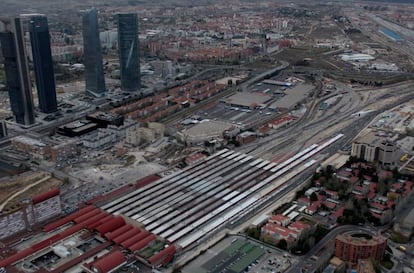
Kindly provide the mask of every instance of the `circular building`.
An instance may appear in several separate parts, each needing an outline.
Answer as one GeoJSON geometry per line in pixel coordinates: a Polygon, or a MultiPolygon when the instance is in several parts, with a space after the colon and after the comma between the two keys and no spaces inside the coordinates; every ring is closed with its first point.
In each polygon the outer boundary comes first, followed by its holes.
{"type": "Polygon", "coordinates": [[[380,236],[371,235],[367,233],[363,232],[348,232],[337,236],[335,242],[335,256],[339,258],[344,261],[349,262],[353,264],[357,264],[359,259],[366,259],[373,258],[378,261],[381,260],[385,252],[387,245],[387,238],[380,236]]]}

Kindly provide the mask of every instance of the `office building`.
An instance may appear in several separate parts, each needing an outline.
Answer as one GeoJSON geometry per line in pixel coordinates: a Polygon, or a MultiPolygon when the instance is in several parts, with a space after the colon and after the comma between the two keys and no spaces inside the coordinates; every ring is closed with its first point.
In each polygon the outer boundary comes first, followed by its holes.
{"type": "Polygon", "coordinates": [[[381,135],[374,131],[368,131],[367,133],[358,137],[353,141],[351,151],[351,155],[369,162],[378,162],[384,165],[392,165],[396,158],[399,158],[397,154],[397,147],[387,136],[381,135]]]}
{"type": "Polygon", "coordinates": [[[38,93],[39,107],[40,110],[45,113],[51,113],[57,111],[57,106],[55,82],[51,50],[50,38],[47,17],[40,15],[32,17],[29,22],[29,28],[35,75],[36,77],[36,84],[38,93]]]}
{"type": "Polygon", "coordinates": [[[140,74],[139,51],[138,29],[137,14],[135,13],[121,13],[117,15],[118,31],[118,43],[120,64],[121,76],[121,89],[125,91],[138,91],[140,88],[140,74]]]}
{"type": "Polygon", "coordinates": [[[21,124],[28,125],[33,124],[35,121],[30,79],[25,48],[24,39],[21,21],[19,17],[17,17],[10,20],[1,20],[3,30],[0,30],[0,40],[2,48],[6,78],[6,85],[8,90],[10,101],[10,106],[16,122],[21,124]]]}
{"type": "Polygon", "coordinates": [[[83,33],[84,55],[85,74],[86,86],[86,92],[95,96],[102,96],[105,91],[105,84],[102,60],[101,46],[99,36],[99,30],[97,14],[96,9],[92,9],[85,12],[83,16],[83,33]]]}

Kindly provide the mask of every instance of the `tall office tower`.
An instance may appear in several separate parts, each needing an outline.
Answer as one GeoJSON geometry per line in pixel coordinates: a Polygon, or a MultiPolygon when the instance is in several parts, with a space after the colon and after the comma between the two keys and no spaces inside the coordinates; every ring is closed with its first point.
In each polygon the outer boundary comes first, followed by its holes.
{"type": "Polygon", "coordinates": [[[29,23],[29,28],[35,75],[36,77],[36,84],[38,93],[39,105],[40,110],[45,113],[49,113],[57,111],[57,106],[55,82],[51,51],[50,38],[48,26],[48,22],[46,16],[39,15],[31,17],[29,23]]]}
{"type": "Polygon", "coordinates": [[[84,55],[85,74],[86,82],[86,91],[91,94],[95,96],[102,96],[105,91],[105,83],[103,69],[101,47],[99,36],[98,22],[96,9],[91,9],[86,12],[83,17],[83,33],[84,55]]]}
{"type": "Polygon", "coordinates": [[[137,13],[121,13],[117,15],[118,31],[118,42],[121,76],[121,89],[125,91],[138,91],[140,88],[140,72],[139,51],[138,28],[137,13]]]}
{"type": "Polygon", "coordinates": [[[6,83],[8,90],[10,101],[10,105],[16,122],[21,124],[28,125],[33,124],[35,121],[31,88],[31,84],[30,80],[24,41],[22,26],[20,18],[14,18],[6,22],[2,20],[2,29],[0,31],[0,39],[4,61],[6,77],[6,83]]]}

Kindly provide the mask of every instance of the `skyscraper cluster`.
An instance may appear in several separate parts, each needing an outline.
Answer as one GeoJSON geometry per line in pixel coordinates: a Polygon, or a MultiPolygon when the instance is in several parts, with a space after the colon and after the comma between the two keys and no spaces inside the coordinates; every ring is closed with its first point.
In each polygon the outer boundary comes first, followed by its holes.
{"type": "MultiPolygon", "coordinates": [[[[140,75],[139,52],[138,27],[137,13],[118,13],[116,17],[118,25],[118,38],[119,58],[121,74],[121,89],[124,91],[140,91],[140,75]]],[[[85,12],[83,16],[83,28],[84,56],[86,87],[87,92],[96,96],[100,96],[104,94],[105,90],[105,83],[102,63],[101,44],[99,38],[99,27],[96,9],[92,9],[85,12]]]]}
{"type": "MultiPolygon", "coordinates": [[[[58,110],[50,39],[47,17],[43,15],[37,14],[17,17],[12,19],[0,19],[0,39],[6,74],[6,83],[9,94],[11,108],[16,122],[25,125],[29,125],[35,123],[35,118],[30,78],[24,41],[24,27],[23,22],[27,22],[30,35],[32,54],[40,111],[44,113],[52,113],[58,110]]],[[[121,75],[121,90],[126,91],[140,91],[140,73],[138,27],[137,13],[121,13],[117,15],[119,56],[121,75]]],[[[82,19],[84,48],[84,56],[86,91],[88,94],[99,97],[104,95],[106,90],[99,33],[98,19],[96,9],[92,9],[85,12],[82,19]]]]}
{"type": "MultiPolygon", "coordinates": [[[[16,122],[21,124],[28,125],[33,124],[35,120],[30,77],[24,41],[24,28],[21,17],[17,17],[12,19],[3,19],[0,31],[0,39],[4,61],[6,80],[10,101],[10,105],[16,122]]],[[[51,113],[57,111],[57,105],[53,65],[50,44],[50,38],[47,19],[44,15],[35,15],[30,17],[29,22],[29,28],[31,44],[39,103],[39,110],[45,113],[51,113]]]]}

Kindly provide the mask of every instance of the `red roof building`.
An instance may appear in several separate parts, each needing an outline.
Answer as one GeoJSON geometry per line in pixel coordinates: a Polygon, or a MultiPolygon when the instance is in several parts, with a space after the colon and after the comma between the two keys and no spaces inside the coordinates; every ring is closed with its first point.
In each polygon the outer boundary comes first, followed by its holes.
{"type": "Polygon", "coordinates": [[[372,202],[369,204],[371,208],[381,211],[386,211],[384,210],[388,209],[387,205],[380,204],[376,202],[372,202]]]}
{"type": "Polygon", "coordinates": [[[127,240],[131,237],[136,235],[139,234],[139,231],[134,228],[118,236],[111,240],[116,244],[119,245],[123,242],[127,240]]]}
{"type": "Polygon", "coordinates": [[[39,203],[56,196],[60,194],[60,190],[58,188],[54,188],[54,189],[48,191],[40,194],[32,198],[33,205],[39,203]]]}
{"type": "Polygon", "coordinates": [[[168,264],[170,262],[174,255],[176,251],[176,249],[174,245],[171,245],[169,246],[148,259],[149,263],[154,266],[160,265],[160,264],[164,266],[168,264]]]}
{"type": "Polygon", "coordinates": [[[290,222],[291,219],[289,217],[279,214],[275,215],[271,215],[269,219],[268,218],[268,222],[275,224],[277,224],[283,226],[287,226],[290,222]]]}
{"type": "Polygon", "coordinates": [[[185,162],[189,165],[193,165],[198,162],[199,162],[205,158],[206,158],[206,155],[198,152],[198,153],[193,154],[187,157],[186,156],[185,162]]]}
{"type": "Polygon", "coordinates": [[[298,204],[308,206],[311,204],[311,200],[307,197],[301,197],[297,200],[298,202],[298,204]]]}
{"type": "Polygon", "coordinates": [[[295,222],[294,222],[289,225],[288,228],[291,230],[298,232],[298,235],[301,236],[306,230],[310,228],[311,227],[307,224],[303,222],[299,221],[295,222]]]}
{"type": "Polygon", "coordinates": [[[373,236],[366,234],[360,233],[351,233],[341,234],[336,237],[335,244],[335,256],[346,262],[349,262],[353,264],[357,263],[359,259],[365,259],[372,258],[377,261],[381,261],[386,249],[387,243],[387,239],[382,236],[373,236]]]}
{"type": "Polygon", "coordinates": [[[334,210],[336,208],[336,204],[332,202],[328,201],[324,201],[322,204],[327,208],[330,210],[334,210]]]}
{"type": "Polygon", "coordinates": [[[51,223],[44,226],[43,231],[45,232],[49,232],[72,221],[76,218],[95,209],[95,207],[93,206],[87,206],[63,218],[51,223]]]}
{"type": "Polygon", "coordinates": [[[135,186],[136,188],[140,188],[152,183],[161,178],[157,175],[150,175],[136,181],[135,186]]]}
{"type": "Polygon", "coordinates": [[[279,240],[283,239],[288,240],[292,238],[294,238],[294,239],[298,237],[298,232],[294,231],[282,226],[276,224],[268,223],[266,225],[262,227],[261,231],[263,236],[269,236],[273,239],[275,240],[279,240]]]}
{"type": "Polygon", "coordinates": [[[127,224],[105,235],[105,236],[107,239],[112,241],[115,238],[128,231],[129,230],[130,230],[134,227],[130,224],[127,224]]]}
{"type": "Polygon", "coordinates": [[[134,244],[128,249],[132,252],[138,251],[142,249],[148,245],[156,239],[156,236],[152,233],[146,237],[138,242],[134,244]]]}
{"type": "Polygon", "coordinates": [[[339,199],[339,195],[337,191],[325,190],[326,195],[327,197],[332,199],[337,200],[339,199]]]}
{"type": "Polygon", "coordinates": [[[335,211],[336,212],[330,213],[332,214],[328,217],[332,220],[337,221],[338,218],[342,216],[345,209],[345,207],[343,206],[339,208],[335,211]]]}
{"type": "Polygon", "coordinates": [[[103,224],[102,224],[95,228],[101,235],[103,235],[109,232],[111,232],[125,225],[125,221],[122,217],[118,216],[111,220],[103,224]]]}
{"type": "Polygon", "coordinates": [[[310,214],[308,215],[312,215],[315,214],[318,210],[321,204],[321,201],[316,201],[314,202],[309,206],[305,209],[305,213],[310,214]]]}
{"type": "Polygon", "coordinates": [[[116,250],[102,257],[93,263],[91,267],[92,267],[95,272],[104,273],[108,273],[120,266],[126,262],[126,259],[123,253],[119,250],[116,250]]]}

